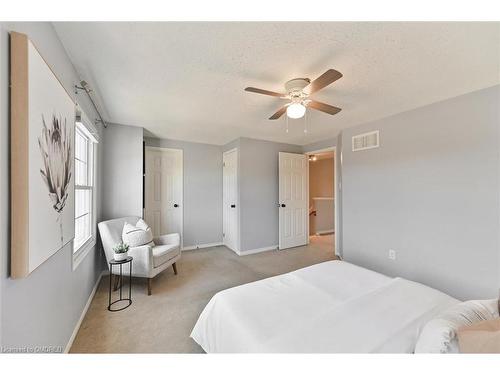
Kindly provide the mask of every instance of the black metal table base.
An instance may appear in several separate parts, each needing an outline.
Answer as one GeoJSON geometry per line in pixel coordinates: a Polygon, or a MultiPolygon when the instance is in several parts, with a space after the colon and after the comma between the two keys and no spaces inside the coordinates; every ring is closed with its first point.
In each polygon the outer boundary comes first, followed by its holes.
{"type": "Polygon", "coordinates": [[[132,304],[132,300],[127,298],[125,299],[120,299],[113,302],[109,305],[108,306],[108,310],[114,312],[120,311],[125,309],[131,305],[132,304]],[[124,306],[120,308],[116,309],[112,308],[113,305],[117,303],[118,303],[123,301],[127,301],[128,303],[124,306]]]}
{"type": "Polygon", "coordinates": [[[131,294],[132,276],[131,278],[132,270],[132,257],[127,257],[124,261],[119,261],[113,260],[109,261],[110,269],[109,295],[108,302],[108,310],[112,312],[122,311],[128,307],[132,304],[131,294]],[[115,275],[114,277],[119,277],[119,299],[112,302],[112,290],[113,268],[114,265],[119,266],[119,276],[115,275]],[[128,298],[123,298],[122,288],[123,286],[123,265],[129,263],[128,298]],[[126,305],[120,308],[113,308],[113,305],[126,300],[126,305]]]}

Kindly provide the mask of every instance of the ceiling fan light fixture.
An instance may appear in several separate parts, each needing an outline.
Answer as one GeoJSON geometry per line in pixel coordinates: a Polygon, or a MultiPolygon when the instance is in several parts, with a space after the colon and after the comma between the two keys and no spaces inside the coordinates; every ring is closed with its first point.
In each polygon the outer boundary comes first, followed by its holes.
{"type": "Polygon", "coordinates": [[[305,113],[306,109],[306,108],[303,104],[299,103],[293,103],[287,107],[287,115],[289,118],[296,119],[303,117],[305,113]]]}
{"type": "MultiPolygon", "coordinates": [[[[323,112],[330,115],[334,115],[341,111],[341,108],[335,107],[331,105],[315,101],[309,96],[326,87],[341,78],[342,74],[334,69],[329,69],[313,81],[308,78],[295,78],[285,83],[285,94],[253,87],[246,87],[244,91],[276,97],[289,100],[289,102],[279,108],[273,115],[269,117],[269,120],[277,120],[286,113],[288,118],[297,119],[306,116],[306,108],[323,112]]],[[[304,133],[307,133],[307,128],[304,126],[304,133]]]]}

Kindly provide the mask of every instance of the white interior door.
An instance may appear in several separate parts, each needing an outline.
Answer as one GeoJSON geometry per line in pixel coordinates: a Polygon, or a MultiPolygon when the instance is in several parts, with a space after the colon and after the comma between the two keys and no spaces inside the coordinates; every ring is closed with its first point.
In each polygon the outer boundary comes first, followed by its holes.
{"type": "Polygon", "coordinates": [[[280,152],[279,155],[279,248],[284,249],[292,247],[306,245],[308,242],[308,160],[306,155],[280,152]]]}
{"type": "Polygon", "coordinates": [[[224,245],[233,250],[238,251],[239,244],[238,235],[238,211],[239,213],[237,190],[238,162],[238,153],[237,148],[224,153],[223,156],[223,241],[224,245]]]}
{"type": "Polygon", "coordinates": [[[146,147],[145,193],[145,203],[144,216],[147,223],[151,226],[154,236],[172,233],[179,233],[181,236],[181,243],[182,245],[183,217],[183,157],[182,150],[150,147],[146,147]]]}

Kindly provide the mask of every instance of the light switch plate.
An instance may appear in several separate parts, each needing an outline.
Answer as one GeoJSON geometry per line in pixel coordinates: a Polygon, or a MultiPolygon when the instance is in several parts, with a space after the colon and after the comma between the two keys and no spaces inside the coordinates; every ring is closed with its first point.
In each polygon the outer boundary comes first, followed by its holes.
{"type": "Polygon", "coordinates": [[[392,260],[396,260],[396,251],[392,249],[389,249],[388,256],[389,259],[392,260]]]}

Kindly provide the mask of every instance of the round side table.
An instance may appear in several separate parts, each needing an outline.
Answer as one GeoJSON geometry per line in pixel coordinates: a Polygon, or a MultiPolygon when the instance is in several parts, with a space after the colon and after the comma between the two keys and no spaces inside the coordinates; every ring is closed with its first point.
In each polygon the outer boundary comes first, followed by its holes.
{"type": "Polygon", "coordinates": [[[132,262],[133,258],[129,256],[127,258],[121,261],[113,260],[109,260],[110,272],[109,295],[109,299],[108,310],[114,312],[124,310],[132,304],[131,296],[132,276],[131,278],[132,270],[132,262]],[[119,266],[119,276],[115,274],[115,277],[119,277],[119,299],[112,302],[112,284],[113,266],[119,266]],[[129,264],[129,269],[128,292],[128,298],[123,298],[122,290],[123,284],[123,264],[129,264]],[[120,308],[112,308],[115,304],[122,301],[127,301],[126,305],[120,308]]]}

